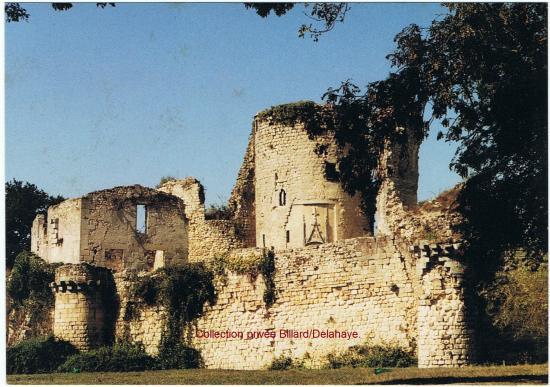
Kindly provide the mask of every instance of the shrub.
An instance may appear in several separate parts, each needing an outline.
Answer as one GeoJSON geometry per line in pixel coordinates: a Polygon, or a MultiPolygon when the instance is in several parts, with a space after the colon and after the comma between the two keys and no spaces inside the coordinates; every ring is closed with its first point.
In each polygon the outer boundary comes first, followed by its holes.
{"type": "Polygon", "coordinates": [[[479,337],[480,344],[487,349],[480,361],[492,363],[538,363],[546,362],[548,358],[548,298],[540,296],[548,294],[548,275],[547,258],[537,267],[531,267],[522,260],[523,251],[513,253],[506,257],[504,267],[496,273],[494,280],[480,292],[486,313],[482,321],[484,330],[486,334],[479,337]]]}
{"type": "Polygon", "coordinates": [[[332,353],[327,356],[328,364],[328,368],[355,367],[365,367],[369,368],[376,367],[407,367],[417,363],[416,358],[410,353],[397,346],[389,345],[373,345],[366,344],[349,347],[345,352],[336,354],[332,353]]]}
{"type": "Polygon", "coordinates": [[[106,372],[110,371],[121,372],[150,370],[156,368],[156,363],[154,358],[145,353],[144,349],[141,345],[121,344],[116,344],[112,347],[102,347],[91,351],[79,353],[69,357],[64,363],[59,366],[58,372],[106,372]]]}
{"type": "Polygon", "coordinates": [[[233,216],[233,212],[229,206],[225,204],[215,205],[217,204],[212,204],[206,209],[205,214],[205,220],[230,220],[233,216]]]}
{"type": "Polygon", "coordinates": [[[164,184],[170,181],[174,181],[178,180],[174,177],[172,176],[162,176],[159,182],[156,186],[157,189],[161,187],[164,184]]]}
{"type": "Polygon", "coordinates": [[[202,365],[202,359],[200,355],[200,352],[195,349],[185,346],[180,342],[176,342],[168,338],[164,338],[159,349],[159,354],[157,358],[156,357],[158,369],[177,369],[200,368],[202,365]]]}
{"type": "Polygon", "coordinates": [[[78,352],[73,345],[65,341],[59,340],[49,335],[48,337],[36,338],[24,341],[14,346],[7,349],[7,357],[6,361],[7,365],[7,374],[23,374],[46,373],[54,371],[61,364],[71,355],[73,355],[78,352]]]}
{"type": "Polygon", "coordinates": [[[270,370],[285,370],[293,368],[293,359],[288,356],[282,355],[272,360],[271,365],[267,368],[270,370]]]}

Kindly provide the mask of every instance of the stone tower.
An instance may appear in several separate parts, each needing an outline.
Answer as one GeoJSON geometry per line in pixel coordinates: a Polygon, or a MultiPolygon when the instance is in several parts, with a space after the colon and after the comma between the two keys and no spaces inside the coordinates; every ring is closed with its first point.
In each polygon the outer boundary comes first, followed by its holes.
{"type": "Polygon", "coordinates": [[[93,266],[85,264],[66,264],[57,269],[55,275],[55,283],[51,283],[55,291],[55,302],[54,335],[71,343],[80,350],[88,350],[104,344],[104,319],[103,306],[98,288],[103,285],[97,275],[93,266]]]}
{"type": "Polygon", "coordinates": [[[273,247],[280,249],[300,247],[306,245],[327,243],[363,235],[372,232],[371,226],[360,210],[360,199],[357,195],[352,197],[343,190],[338,180],[336,166],[338,151],[333,132],[328,131],[315,135],[308,133],[305,117],[314,109],[322,108],[310,102],[305,102],[274,107],[255,116],[253,128],[253,136],[255,156],[255,186],[256,246],[261,247],[273,247]]]}

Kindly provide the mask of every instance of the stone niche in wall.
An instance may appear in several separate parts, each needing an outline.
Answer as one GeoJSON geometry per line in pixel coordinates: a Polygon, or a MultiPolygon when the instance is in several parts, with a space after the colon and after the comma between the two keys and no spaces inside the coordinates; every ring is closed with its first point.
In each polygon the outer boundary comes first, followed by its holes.
{"type": "Polygon", "coordinates": [[[300,247],[334,242],[337,238],[336,206],[334,202],[328,201],[303,201],[296,202],[291,207],[285,229],[285,236],[287,248],[300,247]]]}

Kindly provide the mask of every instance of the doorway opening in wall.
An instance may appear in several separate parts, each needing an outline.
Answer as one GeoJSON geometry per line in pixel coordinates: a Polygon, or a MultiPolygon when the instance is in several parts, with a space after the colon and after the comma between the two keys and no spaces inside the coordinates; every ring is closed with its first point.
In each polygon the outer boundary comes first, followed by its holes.
{"type": "Polygon", "coordinates": [[[136,207],[136,231],[139,233],[143,234],[147,234],[147,206],[138,204],[136,207]]]}

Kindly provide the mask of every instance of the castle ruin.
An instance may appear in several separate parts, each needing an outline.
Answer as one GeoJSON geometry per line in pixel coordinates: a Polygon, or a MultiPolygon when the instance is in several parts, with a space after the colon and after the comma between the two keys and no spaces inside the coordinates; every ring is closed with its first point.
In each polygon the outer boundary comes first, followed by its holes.
{"type": "Polygon", "coordinates": [[[205,210],[204,188],[193,178],[169,181],[154,189],[139,186],[121,187],[91,193],[81,198],[68,200],[49,208],[46,216],[38,214],[32,226],[32,251],[47,261],[66,263],[56,271],[56,297],[53,330],[56,335],[73,343],[84,350],[102,345],[106,323],[113,336],[141,342],[149,353],[156,353],[166,324],[166,310],[160,307],[141,308],[131,322],[124,321],[132,272],[148,273],[160,268],[186,262],[206,262],[221,256],[249,261],[271,249],[275,257],[274,285],[278,296],[270,306],[263,299],[266,283],[231,271],[223,281],[216,279],[217,300],[187,329],[188,343],[200,351],[205,366],[211,368],[246,369],[264,368],[280,355],[305,359],[310,367],[322,366],[324,355],[366,342],[396,344],[417,354],[419,367],[455,367],[469,364],[473,358],[473,337],[465,307],[464,268],[459,259],[460,241],[450,227],[459,217],[450,207],[436,200],[419,207],[417,203],[419,139],[411,134],[404,144],[389,144],[379,157],[382,181],[376,200],[376,225],[361,212],[359,196],[351,196],[343,190],[337,177],[337,157],[341,151],[330,130],[313,136],[307,131],[296,104],[286,109],[297,109],[296,119],[291,122],[278,120],[269,110],[256,116],[242,165],[229,201],[232,216],[227,219],[209,219],[205,210]],[[357,332],[347,339],[308,336],[247,340],[236,337],[205,337],[204,332],[255,331],[276,331],[280,330],[307,332],[338,331],[357,332]],[[105,269],[112,276],[120,303],[117,315],[105,318],[111,312],[98,295],[105,282],[105,269]],[[91,267],[103,268],[99,277],[91,267]]]}

